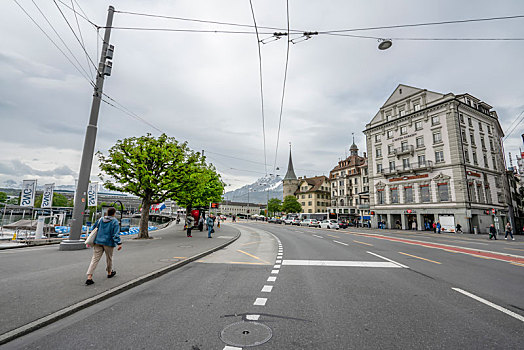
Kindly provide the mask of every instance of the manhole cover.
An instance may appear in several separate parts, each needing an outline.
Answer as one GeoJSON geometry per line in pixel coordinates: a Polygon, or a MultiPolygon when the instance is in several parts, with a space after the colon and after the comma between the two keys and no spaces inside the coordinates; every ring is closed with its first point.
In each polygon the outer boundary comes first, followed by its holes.
{"type": "Polygon", "coordinates": [[[220,335],[223,342],[229,345],[243,347],[248,347],[261,345],[271,339],[272,335],[271,329],[266,325],[256,322],[248,322],[243,321],[234,323],[227,326],[223,329],[220,335]]]}

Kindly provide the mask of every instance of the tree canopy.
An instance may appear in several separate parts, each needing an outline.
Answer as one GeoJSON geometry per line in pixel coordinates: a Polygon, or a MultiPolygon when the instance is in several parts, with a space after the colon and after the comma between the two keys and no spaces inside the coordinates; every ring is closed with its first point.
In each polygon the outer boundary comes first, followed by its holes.
{"type": "Polygon", "coordinates": [[[2,203],[6,202],[8,197],[6,193],[4,192],[0,192],[0,203],[2,203]]]}
{"type": "Polygon", "coordinates": [[[288,213],[298,213],[302,211],[302,208],[295,196],[291,195],[285,197],[282,206],[282,211],[288,213]]]}
{"type": "Polygon", "coordinates": [[[167,199],[173,199],[181,206],[206,206],[212,201],[221,201],[224,185],[213,166],[206,164],[205,159],[199,152],[192,151],[185,142],[180,144],[175,138],[163,134],[156,138],[148,134],[140,137],[132,137],[120,140],[109,150],[109,154],[105,157],[101,152],[97,153],[100,162],[101,178],[104,182],[104,187],[109,189],[133,194],[142,199],[142,211],[139,234],[139,238],[149,238],[148,229],[149,209],[151,204],[162,202],[167,199]],[[104,179],[104,174],[109,177],[104,179]]]}
{"type": "Polygon", "coordinates": [[[278,212],[281,212],[282,210],[282,202],[280,199],[276,198],[270,198],[268,202],[268,216],[269,214],[269,213],[273,213],[273,215],[278,212]]]}
{"type": "MultiPolygon", "coordinates": [[[[52,206],[55,207],[71,207],[74,205],[73,204],[72,200],[70,200],[65,196],[59,193],[54,193],[53,195],[52,206]]],[[[35,203],[34,207],[36,208],[40,208],[41,204],[42,204],[43,194],[41,194],[35,198],[35,203]]]]}

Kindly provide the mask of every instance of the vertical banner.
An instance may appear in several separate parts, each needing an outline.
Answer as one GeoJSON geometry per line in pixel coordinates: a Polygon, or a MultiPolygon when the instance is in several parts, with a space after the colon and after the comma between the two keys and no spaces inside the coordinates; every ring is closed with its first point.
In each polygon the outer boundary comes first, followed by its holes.
{"type": "Polygon", "coordinates": [[[88,197],[87,201],[88,203],[88,207],[93,207],[97,206],[98,192],[98,182],[91,182],[90,184],[89,182],[88,193],[88,197]]]}
{"type": "Polygon", "coordinates": [[[52,184],[48,184],[44,185],[43,197],[42,199],[41,208],[50,208],[52,207],[53,195],[54,187],[54,183],[52,184]]]}
{"type": "Polygon", "coordinates": [[[33,207],[35,198],[37,180],[23,180],[22,191],[20,199],[20,206],[29,207],[33,207]]]}

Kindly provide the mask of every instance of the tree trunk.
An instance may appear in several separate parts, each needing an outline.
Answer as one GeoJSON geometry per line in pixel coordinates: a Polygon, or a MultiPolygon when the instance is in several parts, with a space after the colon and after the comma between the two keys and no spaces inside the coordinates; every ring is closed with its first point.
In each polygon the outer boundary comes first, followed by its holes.
{"type": "Polygon", "coordinates": [[[142,199],[142,209],[140,222],[139,227],[138,239],[146,239],[150,238],[148,232],[149,210],[151,205],[151,201],[149,197],[147,197],[142,199]]]}

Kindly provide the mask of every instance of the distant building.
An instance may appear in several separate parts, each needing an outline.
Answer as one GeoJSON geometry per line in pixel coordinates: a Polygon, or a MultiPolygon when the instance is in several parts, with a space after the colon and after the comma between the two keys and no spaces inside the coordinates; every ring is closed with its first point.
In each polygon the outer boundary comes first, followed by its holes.
{"type": "Polygon", "coordinates": [[[225,215],[247,215],[245,216],[258,215],[261,210],[265,209],[265,205],[251,203],[239,202],[228,201],[224,201],[219,205],[218,213],[225,215]]]}
{"type": "Polygon", "coordinates": [[[358,149],[353,139],[353,143],[350,148],[350,154],[347,158],[340,161],[330,172],[329,181],[330,185],[331,197],[330,205],[328,210],[332,217],[335,216],[339,219],[350,220],[352,221],[357,220],[367,222],[370,220],[369,211],[369,186],[368,167],[366,153],[362,156],[358,156],[358,149]]]}
{"type": "Polygon", "coordinates": [[[503,133],[496,113],[490,105],[468,94],[443,94],[400,84],[365,128],[370,179],[370,205],[375,214],[372,219],[375,229],[380,221],[389,228],[398,227],[409,230],[414,223],[420,231],[426,225],[440,220],[451,231],[458,222],[465,232],[473,232],[475,227],[479,232],[486,232],[492,223],[502,229],[509,218],[507,205],[509,196],[506,183],[502,146],[503,133]]]}
{"type": "Polygon", "coordinates": [[[295,196],[302,207],[302,213],[327,213],[330,202],[330,190],[328,178],[326,176],[306,177],[301,177],[297,178],[294,172],[291,153],[291,148],[290,151],[289,159],[287,172],[283,180],[283,193],[284,197],[291,195],[295,196]]]}

